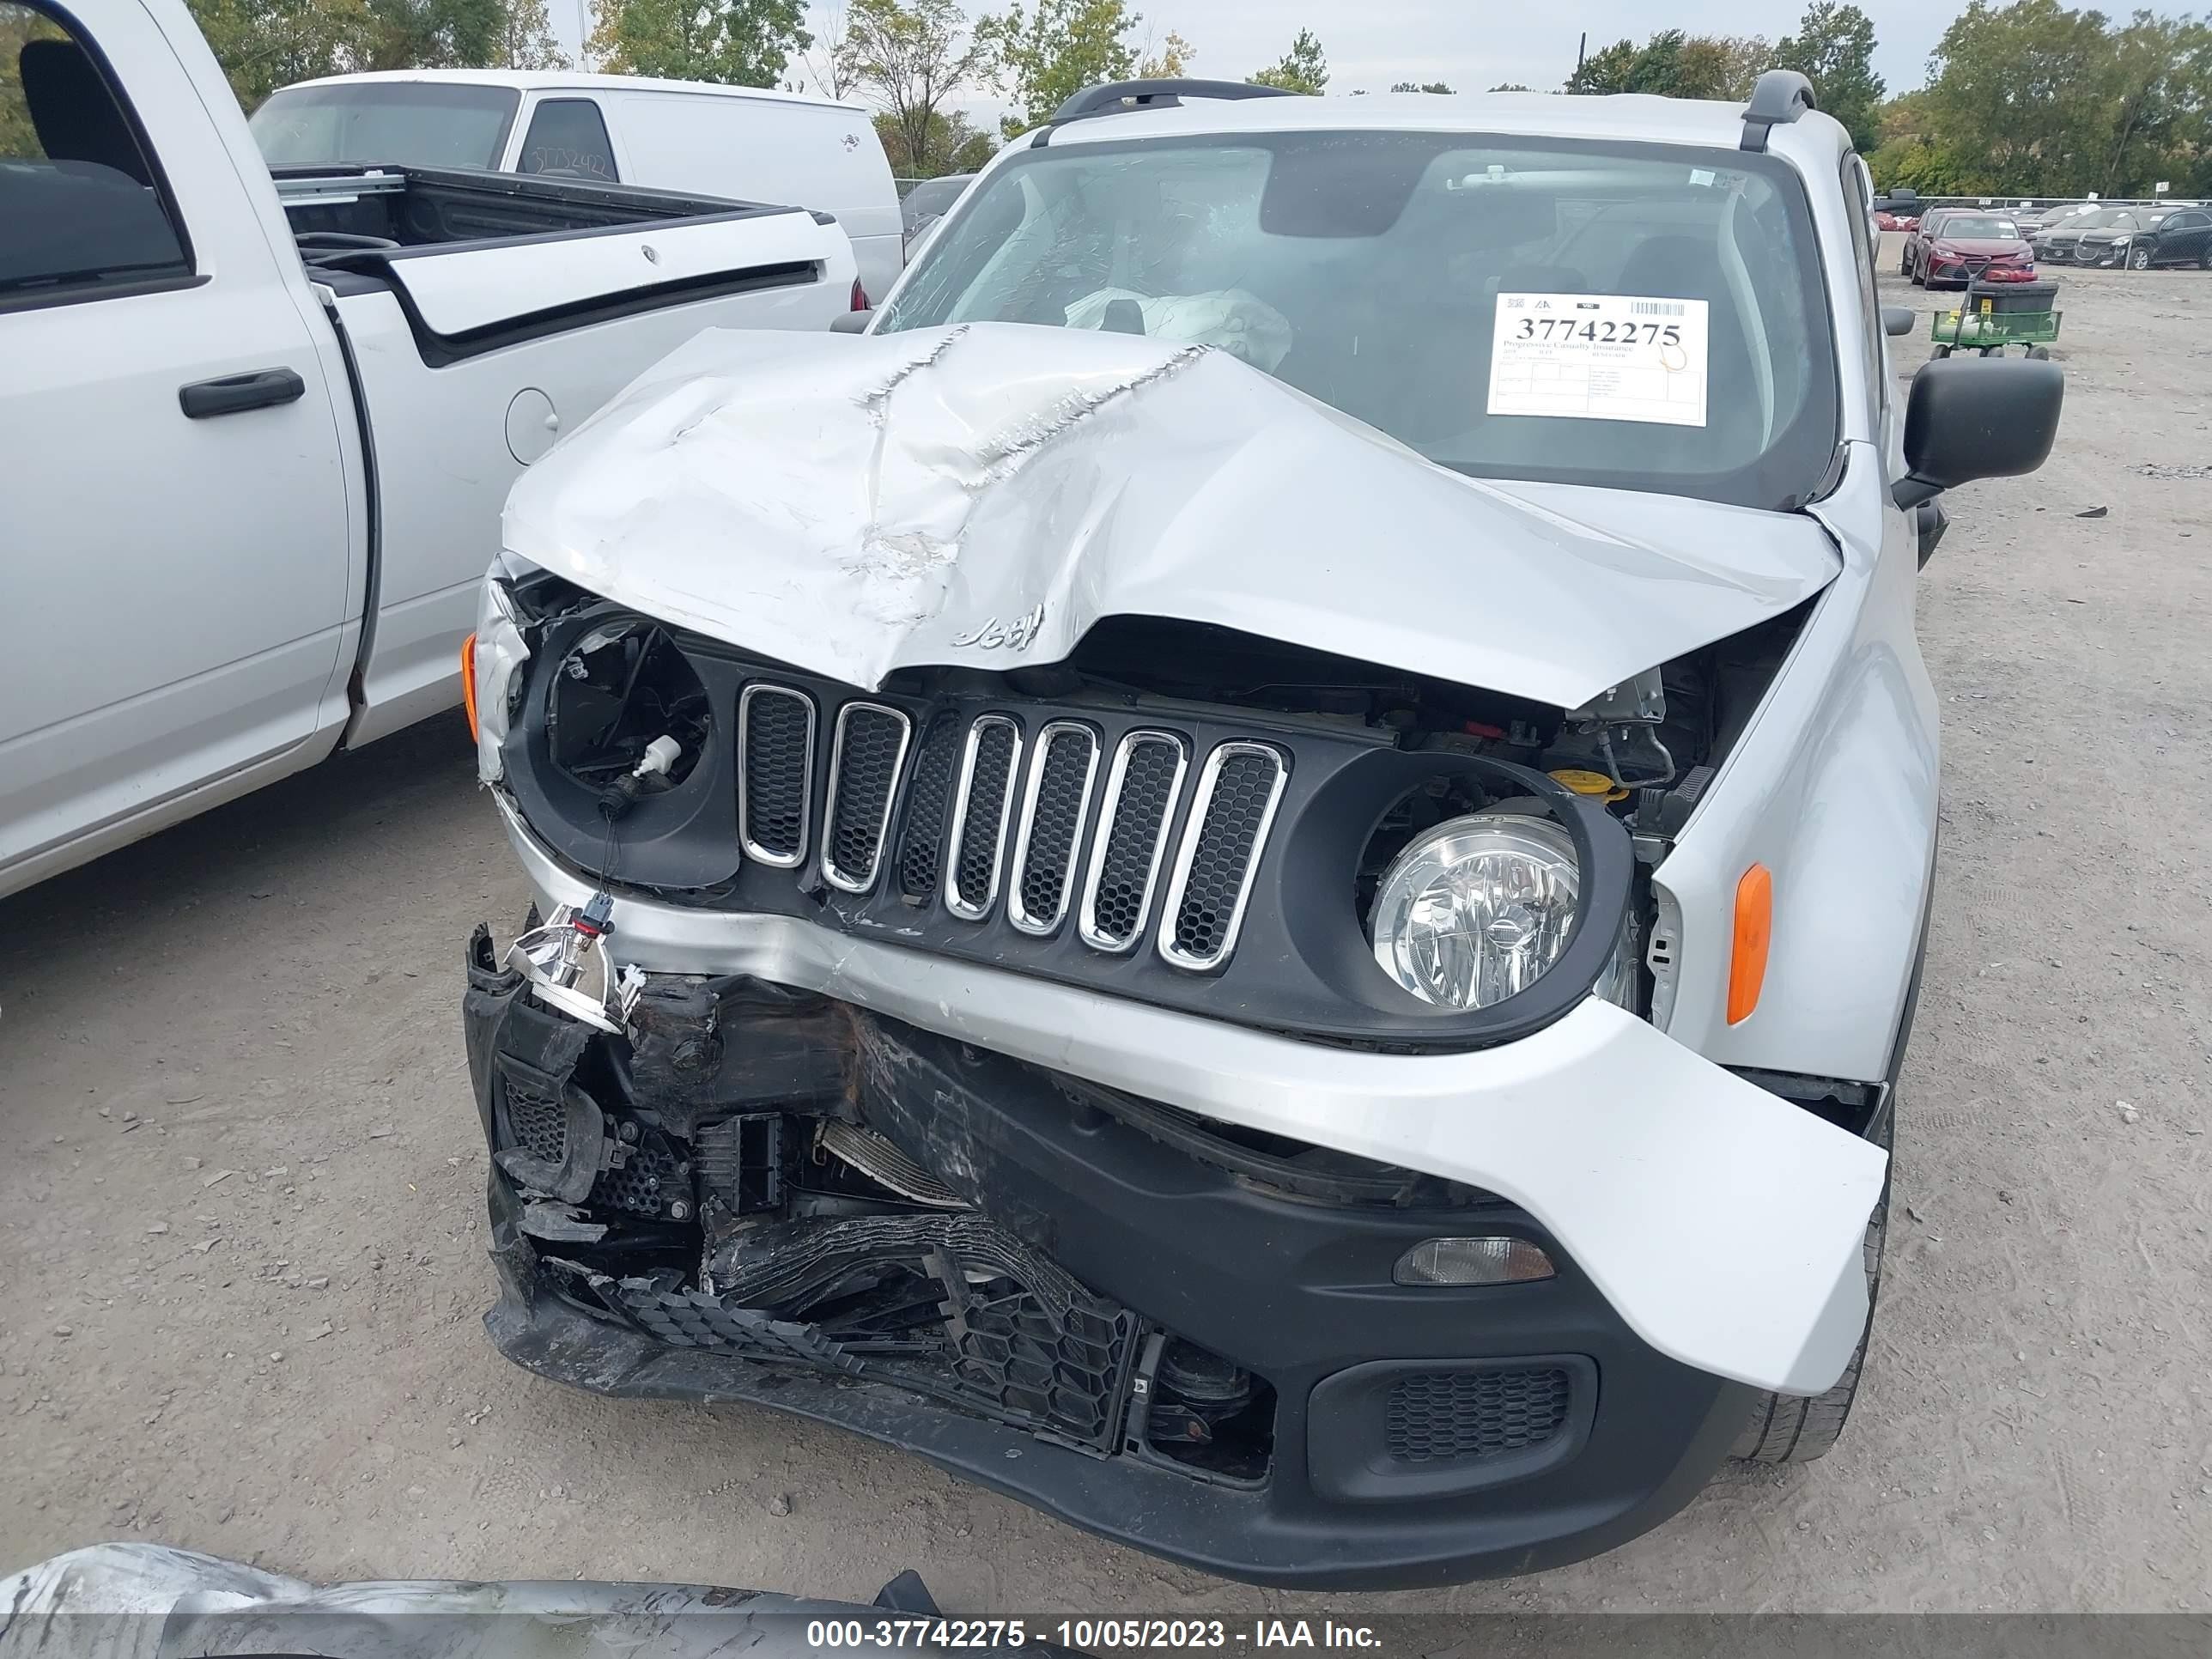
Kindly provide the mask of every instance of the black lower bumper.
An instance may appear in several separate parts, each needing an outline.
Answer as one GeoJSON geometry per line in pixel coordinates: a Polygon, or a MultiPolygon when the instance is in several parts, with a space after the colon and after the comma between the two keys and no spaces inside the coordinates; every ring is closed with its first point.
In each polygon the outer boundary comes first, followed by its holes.
{"type": "MultiPolygon", "coordinates": [[[[866,1357],[898,1347],[831,1339],[774,1307],[726,1311],[692,1273],[676,1289],[668,1212],[591,1240],[549,1238],[509,1156],[489,1176],[493,1249],[501,1293],[485,1322],[501,1352],[540,1376],[607,1395],[769,1405],[869,1435],[1112,1539],[1232,1578],[1292,1586],[1376,1589],[1537,1571],[1603,1551],[1657,1525],[1698,1492],[1747,1418],[1750,1391],[1666,1358],[1636,1338],[1534,1218],[1502,1200],[1297,1148],[1218,1140],[1210,1127],[830,1002],[735,981],[680,994],[713,1024],[628,1043],[570,1028],[556,1042],[611,1124],[642,1123],[646,1146],[770,1095],[778,1107],[856,1120],[974,1206],[965,1221],[893,1220],[927,1233],[944,1279],[943,1326],[991,1357],[994,1311],[966,1291],[1001,1269],[1046,1288],[1004,1326],[1020,1351],[979,1391],[957,1345],[947,1367],[866,1357]],[[1523,1237],[1548,1250],[1559,1271],[1552,1279],[1479,1289],[1395,1285],[1393,1264],[1421,1239],[1477,1234],[1523,1237]],[[1189,1347],[1247,1381],[1242,1461],[1188,1456],[1163,1357],[1189,1347]],[[672,1094],[672,1056],[690,1055],[690,1081],[672,1094]],[[989,1273],[951,1260],[969,1249],[990,1256],[989,1273]],[[1088,1379],[1073,1405],[1057,1404],[1069,1376],[1088,1379]],[[1024,1364],[1042,1353],[1046,1367],[1023,1389],[1024,1364]]],[[[479,957],[465,1011],[471,1069],[488,1140],[501,1153],[502,1068],[545,1062],[550,1016],[479,957]]],[[[714,1261],[742,1263],[750,1239],[806,1237],[805,1226],[769,1217],[764,1231],[728,1233],[714,1261]]],[[[677,1206],[696,1230],[703,1174],[686,1164],[677,1206]]],[[[605,1212],[587,1203],[566,1212],[598,1226],[605,1212]]]]}

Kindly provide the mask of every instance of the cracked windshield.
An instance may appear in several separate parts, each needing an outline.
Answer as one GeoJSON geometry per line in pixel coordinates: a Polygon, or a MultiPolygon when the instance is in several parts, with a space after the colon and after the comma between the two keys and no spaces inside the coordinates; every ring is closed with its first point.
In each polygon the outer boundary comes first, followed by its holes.
{"type": "Polygon", "coordinates": [[[1074,144],[1018,157],[945,223],[881,328],[994,320],[1106,330],[1221,347],[1451,468],[1470,474],[1611,484],[1774,507],[1805,498],[1825,473],[1836,441],[1832,358],[1821,313],[1805,305],[1806,282],[1819,283],[1801,190],[1767,158],[1583,146],[1468,147],[1464,138],[1421,134],[1319,133],[1127,146],[1074,144]],[[1583,382],[1547,351],[1571,329],[1577,339],[1624,344],[1633,360],[1611,380],[1583,382]],[[1578,422],[1564,442],[1556,418],[1578,422]]]}

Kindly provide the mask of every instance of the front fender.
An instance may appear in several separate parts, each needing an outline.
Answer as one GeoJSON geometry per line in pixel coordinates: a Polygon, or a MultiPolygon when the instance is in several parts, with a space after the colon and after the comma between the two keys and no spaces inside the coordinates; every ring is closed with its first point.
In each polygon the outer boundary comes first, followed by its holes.
{"type": "Polygon", "coordinates": [[[1822,595],[1757,714],[1653,879],[1679,909],[1678,979],[1668,1034],[1723,1065],[1876,1081],[1888,1075],[1929,912],[1937,823],[1938,744],[1935,696],[1914,633],[1917,562],[1910,520],[1887,501],[1877,451],[1853,443],[1841,487],[1818,511],[1842,546],[1845,569],[1822,595]],[[1753,1012],[1734,1026],[1725,1018],[1736,884],[1754,861],[1772,872],[1772,935],[1762,992],[1753,1012]]]}

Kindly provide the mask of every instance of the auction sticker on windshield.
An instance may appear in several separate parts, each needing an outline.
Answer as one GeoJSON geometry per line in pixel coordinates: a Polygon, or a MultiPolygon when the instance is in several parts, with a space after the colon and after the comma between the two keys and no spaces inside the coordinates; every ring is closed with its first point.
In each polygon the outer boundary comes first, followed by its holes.
{"type": "Polygon", "coordinates": [[[1708,303],[1702,300],[1593,295],[1499,293],[1486,410],[1492,415],[1608,420],[1703,427],[1707,418],[1708,303]]]}

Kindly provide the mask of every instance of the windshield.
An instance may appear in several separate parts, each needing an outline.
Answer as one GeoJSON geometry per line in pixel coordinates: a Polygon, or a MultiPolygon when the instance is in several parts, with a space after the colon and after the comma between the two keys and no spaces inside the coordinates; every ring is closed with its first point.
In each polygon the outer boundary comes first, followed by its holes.
{"type": "Polygon", "coordinates": [[[498,164],[520,97],[513,88],[446,82],[380,82],[295,87],[274,92],[257,110],[248,124],[267,163],[273,165],[384,163],[397,166],[492,168],[498,164]]]}
{"type": "Polygon", "coordinates": [[[992,173],[951,213],[878,325],[879,331],[988,320],[1127,331],[1223,348],[1453,469],[1477,475],[1672,492],[1771,508],[1808,500],[1826,473],[1837,441],[1838,398],[1823,287],[1802,191],[1784,162],[1743,154],[1516,139],[1510,147],[1460,134],[1320,133],[1090,144],[1027,150],[992,173]]]}
{"type": "Polygon", "coordinates": [[[2121,216],[2115,210],[2096,210],[2086,212],[2063,222],[2063,228],[2075,231],[2110,227],[2116,223],[2121,216]]]}
{"type": "Polygon", "coordinates": [[[1946,216],[1936,228],[1935,234],[1943,237],[1985,240],[2017,240],[2017,228],[2011,221],[1990,216],[1954,215],[1946,216]]]}

